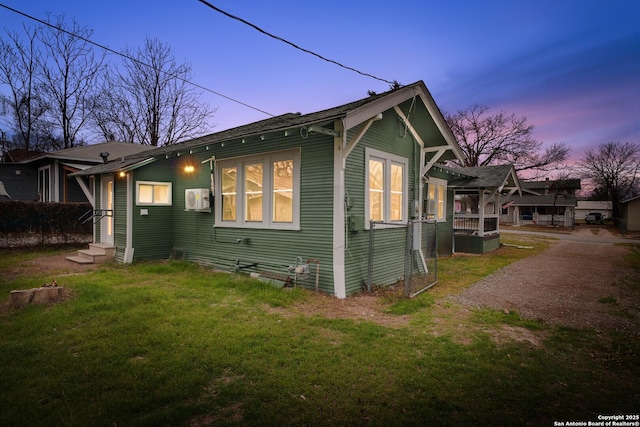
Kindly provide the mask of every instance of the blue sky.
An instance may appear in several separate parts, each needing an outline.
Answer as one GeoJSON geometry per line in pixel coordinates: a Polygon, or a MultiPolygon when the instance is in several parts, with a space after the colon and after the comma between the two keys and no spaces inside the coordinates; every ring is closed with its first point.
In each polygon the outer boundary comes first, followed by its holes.
{"type": "MultiPolygon", "coordinates": [[[[490,0],[437,2],[421,0],[359,2],[327,0],[322,2],[209,0],[214,5],[306,49],[381,78],[407,84],[423,79],[442,111],[454,112],[476,103],[489,106],[493,112],[504,111],[527,117],[536,127],[533,137],[545,143],[564,142],[571,146],[573,159],[582,157],[584,150],[609,141],[640,142],[640,1],[546,0],[490,0]]],[[[196,0],[142,2],[114,0],[109,2],[0,0],[3,4],[44,20],[48,13],[73,18],[95,31],[91,39],[116,50],[140,46],[146,37],[155,37],[170,45],[177,60],[191,62],[196,83],[275,115],[290,112],[309,113],[366,97],[368,89],[383,93],[389,85],[333,65],[268,37],[213,10],[196,0]]],[[[260,112],[206,92],[203,99],[218,109],[214,119],[217,131],[269,117],[260,112]]],[[[4,28],[19,29],[24,18],[0,7],[0,22],[4,28]]]]}

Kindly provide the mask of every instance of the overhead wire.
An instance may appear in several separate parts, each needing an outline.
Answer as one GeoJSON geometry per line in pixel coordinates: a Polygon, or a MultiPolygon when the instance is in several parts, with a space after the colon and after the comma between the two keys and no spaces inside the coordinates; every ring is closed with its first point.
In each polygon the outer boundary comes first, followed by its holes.
{"type": "Polygon", "coordinates": [[[84,37],[40,19],[18,10],[4,4],[0,3],[0,6],[10,11],[66,34],[86,42],[97,47],[136,63],[150,68],[169,76],[171,78],[175,78],[188,84],[246,107],[267,115],[271,117],[275,117],[275,115],[244,102],[208,88],[199,84],[157,68],[131,56],[118,51],[84,37]]]}
{"type": "Polygon", "coordinates": [[[268,32],[254,24],[242,18],[227,12],[217,7],[205,0],[197,0],[210,8],[230,18],[238,21],[253,28],[261,33],[291,46],[306,53],[317,57],[322,60],[362,75],[368,77],[384,82],[392,86],[397,85],[397,81],[390,81],[385,79],[359,70],[323,56],[310,50],[303,48],[292,42],[268,32]]]}

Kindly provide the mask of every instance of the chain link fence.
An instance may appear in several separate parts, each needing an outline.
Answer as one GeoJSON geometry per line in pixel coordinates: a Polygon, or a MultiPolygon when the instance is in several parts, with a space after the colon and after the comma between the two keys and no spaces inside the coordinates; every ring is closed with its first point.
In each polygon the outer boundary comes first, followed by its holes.
{"type": "Polygon", "coordinates": [[[404,297],[413,297],[435,285],[437,281],[437,225],[436,221],[418,220],[411,220],[406,224],[375,222],[370,223],[368,266],[367,275],[367,290],[371,291],[374,287],[397,284],[402,284],[404,297]]]}

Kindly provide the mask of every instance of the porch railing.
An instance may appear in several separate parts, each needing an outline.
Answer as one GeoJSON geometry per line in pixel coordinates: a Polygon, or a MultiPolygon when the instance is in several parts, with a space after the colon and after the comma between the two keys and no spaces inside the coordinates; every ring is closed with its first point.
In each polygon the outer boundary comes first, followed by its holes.
{"type": "Polygon", "coordinates": [[[493,214],[485,214],[482,221],[479,214],[454,214],[454,219],[453,228],[456,233],[475,234],[483,236],[499,233],[499,221],[498,219],[499,215],[493,214]]]}
{"type": "Polygon", "coordinates": [[[90,221],[93,221],[93,225],[100,221],[103,217],[113,217],[113,210],[105,209],[95,209],[93,210],[89,210],[82,215],[78,220],[83,224],[90,221]]]}

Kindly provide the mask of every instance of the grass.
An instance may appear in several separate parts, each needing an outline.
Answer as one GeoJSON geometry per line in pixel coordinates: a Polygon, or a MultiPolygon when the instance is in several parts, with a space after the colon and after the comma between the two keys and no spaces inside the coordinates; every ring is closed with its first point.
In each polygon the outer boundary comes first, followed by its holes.
{"type": "MultiPolygon", "coordinates": [[[[36,306],[0,314],[0,358],[3,385],[0,389],[0,425],[133,426],[429,425],[440,426],[479,425],[552,425],[555,420],[596,420],[598,414],[633,414],[640,406],[640,368],[637,362],[640,346],[636,336],[552,327],[520,319],[517,314],[478,309],[443,326],[434,321],[438,293],[457,292],[481,276],[544,248],[543,240],[527,240],[535,249],[502,248],[497,253],[481,256],[442,258],[439,286],[411,300],[386,297],[387,314],[409,316],[406,326],[392,327],[360,319],[337,318],[300,311],[299,307],[313,307],[318,295],[301,289],[283,290],[245,278],[213,273],[186,262],[144,263],[124,267],[112,266],[84,274],[59,277],[58,283],[73,290],[73,298],[49,307],[36,306]],[[497,333],[507,327],[537,335],[540,345],[511,339],[494,340],[497,333]],[[462,329],[467,339],[459,340],[462,329]]],[[[11,282],[0,280],[1,293],[42,283],[45,277],[24,277],[11,282]]]]}
{"type": "Polygon", "coordinates": [[[438,285],[431,294],[437,297],[447,295],[456,294],[480,279],[521,258],[538,254],[547,248],[549,244],[549,239],[533,237],[506,235],[500,235],[501,243],[519,246],[534,247],[530,249],[504,246],[497,251],[485,255],[457,254],[452,257],[438,258],[438,285]]]}

